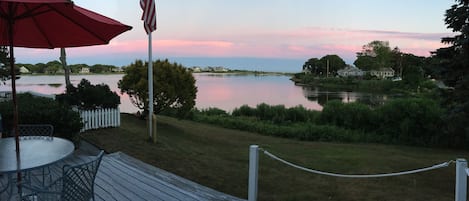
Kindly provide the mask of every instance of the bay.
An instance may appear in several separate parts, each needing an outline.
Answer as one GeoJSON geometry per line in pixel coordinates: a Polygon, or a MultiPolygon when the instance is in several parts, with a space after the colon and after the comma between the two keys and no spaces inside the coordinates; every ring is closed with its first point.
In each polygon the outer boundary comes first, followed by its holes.
{"type": "MultiPolygon", "coordinates": [[[[375,101],[379,102],[386,99],[386,95],[378,95],[366,93],[361,93],[341,91],[329,91],[316,88],[301,86],[297,86],[291,81],[289,76],[281,75],[227,74],[211,73],[195,73],[196,85],[198,89],[196,101],[196,107],[200,109],[215,108],[219,108],[229,112],[243,105],[247,105],[254,107],[259,104],[264,103],[271,105],[283,105],[286,107],[292,107],[300,105],[308,109],[317,110],[321,110],[324,103],[330,100],[341,100],[345,102],[361,101],[366,102],[375,101]]],[[[30,91],[43,94],[57,94],[65,92],[65,80],[63,75],[33,75],[31,76],[22,76],[17,81],[17,92],[24,92],[30,91]]],[[[71,75],[71,81],[75,86],[83,79],[87,79],[93,84],[106,84],[121,97],[120,111],[127,113],[135,113],[139,109],[133,106],[127,94],[121,94],[117,84],[119,80],[123,78],[123,74],[113,74],[111,75],[71,75]]],[[[0,91],[11,91],[11,82],[7,81],[4,85],[0,85],[0,91]]]]}

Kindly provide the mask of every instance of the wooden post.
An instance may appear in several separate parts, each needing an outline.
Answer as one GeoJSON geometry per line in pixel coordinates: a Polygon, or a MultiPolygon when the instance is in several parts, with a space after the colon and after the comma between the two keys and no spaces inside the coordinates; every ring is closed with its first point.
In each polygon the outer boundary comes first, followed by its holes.
{"type": "Polygon", "coordinates": [[[258,188],[258,162],[259,154],[258,149],[259,149],[258,145],[252,145],[250,146],[249,159],[249,168],[248,193],[248,201],[255,201],[257,200],[258,188]]]}
{"type": "Polygon", "coordinates": [[[455,201],[466,201],[467,199],[467,176],[468,176],[466,172],[467,165],[467,161],[464,159],[457,159],[456,164],[456,177],[455,196],[455,201]]]}

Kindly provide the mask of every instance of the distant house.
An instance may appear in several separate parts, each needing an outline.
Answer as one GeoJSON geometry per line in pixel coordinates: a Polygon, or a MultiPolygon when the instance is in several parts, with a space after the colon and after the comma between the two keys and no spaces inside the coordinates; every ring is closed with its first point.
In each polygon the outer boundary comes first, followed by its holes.
{"type": "Polygon", "coordinates": [[[28,68],[24,67],[26,66],[21,66],[19,70],[21,72],[19,73],[26,74],[31,73],[28,68]]]}
{"type": "Polygon", "coordinates": [[[213,70],[215,72],[228,72],[229,70],[229,69],[219,66],[218,67],[214,67],[213,70]]]}
{"type": "Polygon", "coordinates": [[[116,67],[118,68],[111,68],[111,71],[114,72],[124,72],[123,68],[116,67]]]}
{"type": "Polygon", "coordinates": [[[202,72],[202,69],[201,68],[196,66],[197,67],[192,67],[192,71],[195,72],[202,72]]]}
{"type": "Polygon", "coordinates": [[[90,69],[86,67],[85,67],[81,68],[81,69],[79,73],[84,74],[89,74],[90,73],[90,69]]]}
{"type": "Polygon", "coordinates": [[[389,78],[394,77],[395,73],[395,71],[391,68],[382,68],[378,70],[373,70],[369,71],[370,75],[375,76],[379,78],[389,78]]]}
{"type": "Polygon", "coordinates": [[[340,77],[360,77],[364,75],[365,73],[365,72],[358,68],[353,66],[348,65],[343,69],[338,70],[337,73],[340,77]]]}

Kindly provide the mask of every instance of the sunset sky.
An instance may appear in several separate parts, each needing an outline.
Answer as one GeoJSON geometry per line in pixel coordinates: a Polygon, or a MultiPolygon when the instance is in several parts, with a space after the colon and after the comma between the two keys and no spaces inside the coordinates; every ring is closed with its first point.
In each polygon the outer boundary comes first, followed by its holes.
{"type": "MultiPolygon", "coordinates": [[[[402,51],[422,56],[429,56],[429,52],[443,46],[440,42],[441,37],[452,35],[444,23],[444,12],[455,2],[451,0],[299,0],[156,0],[158,28],[153,34],[153,58],[167,58],[187,66],[200,65],[200,66],[219,65],[235,69],[267,70],[270,68],[282,71],[301,71],[301,66],[304,61],[313,57],[321,57],[328,54],[337,54],[351,65],[355,59],[356,52],[360,51],[362,46],[374,40],[388,41],[392,47],[398,46],[402,51]]],[[[142,13],[138,0],[74,0],[75,4],[117,20],[134,28],[130,31],[126,32],[112,40],[108,45],[67,49],[68,64],[85,63],[91,65],[98,63],[121,66],[129,64],[137,59],[147,59],[148,40],[140,18],[142,13]]],[[[18,63],[38,63],[59,59],[59,49],[47,50],[16,48],[15,55],[18,63]]]]}

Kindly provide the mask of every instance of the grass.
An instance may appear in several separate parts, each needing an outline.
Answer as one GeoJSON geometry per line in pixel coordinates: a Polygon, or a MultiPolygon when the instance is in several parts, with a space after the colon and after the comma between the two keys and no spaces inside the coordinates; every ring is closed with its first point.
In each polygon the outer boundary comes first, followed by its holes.
{"type": "MultiPolygon", "coordinates": [[[[148,139],[145,122],[127,114],[122,114],[121,127],[86,132],[82,137],[109,152],[122,151],[143,161],[219,191],[247,199],[248,157],[249,145],[256,144],[278,156],[303,166],[336,173],[355,174],[387,173],[420,168],[459,158],[469,158],[469,152],[465,151],[368,144],[346,144],[307,142],[259,135],[254,133],[245,132],[161,116],[157,117],[158,144],[152,144],[148,139]]],[[[429,200],[447,201],[454,200],[454,163],[446,168],[423,173],[404,176],[368,179],[352,179],[315,175],[291,168],[260,154],[259,185],[259,200],[284,200],[288,201],[305,200],[358,200],[363,201],[380,200],[384,201],[393,200],[429,200]]]]}

